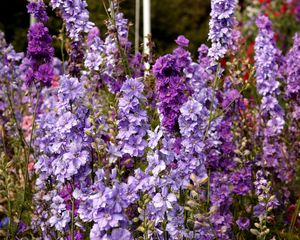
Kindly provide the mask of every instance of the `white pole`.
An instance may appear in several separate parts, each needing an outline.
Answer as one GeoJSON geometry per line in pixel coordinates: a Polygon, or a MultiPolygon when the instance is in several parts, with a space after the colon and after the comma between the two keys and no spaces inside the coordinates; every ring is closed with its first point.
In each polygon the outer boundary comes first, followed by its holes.
{"type": "Polygon", "coordinates": [[[35,19],[34,15],[31,14],[30,17],[30,26],[31,26],[36,23],[36,19],[35,19]]]}
{"type": "Polygon", "coordinates": [[[151,21],[150,16],[151,18],[151,12],[150,8],[151,8],[150,4],[150,0],[143,0],[143,26],[144,44],[144,52],[145,54],[149,54],[148,37],[151,32],[151,21]]]}
{"type": "MultiPolygon", "coordinates": [[[[151,7],[150,0],[143,0],[143,25],[144,49],[144,53],[145,55],[149,55],[150,53],[149,43],[149,39],[148,38],[151,33],[151,7]]],[[[145,65],[145,75],[147,75],[149,73],[150,67],[149,63],[146,62],[145,65]]]]}
{"type": "Polygon", "coordinates": [[[139,50],[139,41],[140,27],[139,29],[140,23],[140,0],[136,0],[135,13],[135,52],[136,54],[139,50]]]}

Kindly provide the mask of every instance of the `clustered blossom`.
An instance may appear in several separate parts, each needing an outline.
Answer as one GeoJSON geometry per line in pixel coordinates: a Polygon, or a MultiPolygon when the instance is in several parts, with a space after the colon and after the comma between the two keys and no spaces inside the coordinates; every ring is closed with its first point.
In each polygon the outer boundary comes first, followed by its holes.
{"type": "Polygon", "coordinates": [[[125,209],[132,203],[137,200],[138,196],[134,190],[137,185],[137,181],[133,180],[132,182],[124,183],[119,183],[116,177],[116,169],[112,169],[111,175],[107,177],[103,169],[99,169],[96,173],[96,178],[94,184],[89,188],[85,187],[81,191],[78,187],[73,194],[75,198],[80,200],[80,205],[78,211],[79,217],[85,222],[93,222],[93,226],[90,233],[90,239],[94,240],[99,239],[115,239],[114,237],[122,235],[122,239],[128,240],[132,239],[131,234],[126,228],[128,225],[129,221],[125,213],[125,209]],[[113,181],[113,187],[106,186],[104,182],[113,181]],[[107,233],[112,230],[111,234],[107,233]]]}
{"type": "MultiPolygon", "coordinates": [[[[183,104],[187,101],[188,97],[189,90],[183,71],[191,62],[190,53],[183,48],[179,47],[174,50],[172,54],[168,54],[157,59],[153,67],[153,72],[156,78],[156,90],[158,94],[158,98],[159,110],[163,117],[162,121],[162,125],[170,132],[178,127],[178,118],[180,114],[180,109],[183,104]]],[[[184,44],[185,46],[188,42],[186,39],[184,44]]]]}
{"type": "MultiPolygon", "coordinates": [[[[18,106],[15,110],[15,114],[21,119],[22,115],[20,107],[22,103],[22,93],[20,89],[22,82],[20,82],[20,76],[22,73],[20,69],[19,62],[23,59],[24,53],[17,53],[14,49],[12,45],[7,45],[5,38],[4,33],[0,31],[0,125],[7,128],[7,134],[12,136],[16,135],[11,127],[9,127],[9,123],[11,119],[11,114],[9,104],[10,101],[14,102],[15,105],[18,106]],[[9,96],[8,91],[14,94],[13,96],[9,96]]],[[[0,140],[0,145],[4,143],[5,140],[2,133],[0,140]]]]}
{"type": "Polygon", "coordinates": [[[256,22],[259,30],[258,36],[256,37],[255,48],[255,57],[256,73],[257,89],[262,98],[260,107],[261,115],[261,124],[266,126],[264,129],[258,128],[258,135],[262,137],[263,151],[262,162],[257,164],[264,166],[273,167],[278,174],[278,177],[283,181],[288,182],[293,171],[290,165],[285,162],[286,150],[287,148],[285,143],[279,140],[279,136],[283,131],[285,122],[284,115],[284,111],[280,105],[277,98],[280,93],[280,84],[278,80],[281,76],[279,66],[279,62],[283,60],[280,52],[277,48],[274,38],[274,33],[272,30],[272,25],[269,19],[265,16],[259,16],[256,22]]]}
{"type": "MultiPolygon", "coordinates": [[[[287,73],[286,90],[285,92],[287,96],[287,98],[296,100],[295,101],[295,102],[299,102],[299,98],[300,94],[299,95],[300,87],[300,80],[299,73],[300,67],[298,61],[299,61],[300,43],[300,34],[298,33],[297,33],[294,38],[294,43],[292,48],[288,53],[286,59],[287,63],[286,64],[287,68],[286,71],[287,73]]],[[[298,119],[300,118],[300,111],[299,106],[295,105],[294,107],[294,111],[293,118],[298,119]]]]}
{"type": "Polygon", "coordinates": [[[147,146],[146,140],[144,139],[147,133],[148,127],[148,123],[147,112],[143,110],[141,106],[143,101],[145,101],[145,98],[143,94],[144,87],[142,82],[138,79],[127,79],[124,83],[120,91],[124,95],[119,100],[119,118],[118,123],[119,132],[117,136],[117,140],[119,140],[120,151],[123,155],[128,154],[132,157],[143,156],[144,150],[147,146]]]}
{"type": "Polygon", "coordinates": [[[52,65],[54,53],[54,49],[52,45],[52,37],[50,36],[48,28],[42,23],[38,22],[30,27],[28,35],[28,46],[26,56],[23,60],[22,67],[24,71],[26,83],[27,85],[31,85],[35,81],[50,87],[53,76],[53,65],[52,65]]]}
{"type": "Polygon", "coordinates": [[[89,33],[87,37],[88,48],[84,63],[86,68],[90,71],[99,71],[101,66],[104,62],[104,51],[105,51],[103,42],[100,37],[100,32],[98,28],[97,27],[93,27],[89,32],[89,33]]]}
{"type": "MultiPolygon", "coordinates": [[[[68,75],[62,75],[58,87],[43,91],[43,95],[47,97],[40,108],[46,110],[44,114],[40,114],[37,120],[39,127],[35,144],[39,146],[39,157],[34,167],[39,176],[36,182],[37,188],[41,191],[45,191],[49,186],[54,189],[49,191],[43,196],[38,194],[34,197],[37,204],[36,212],[42,216],[42,219],[33,219],[33,225],[39,225],[44,220],[40,228],[45,228],[44,237],[56,237],[49,230],[51,227],[59,231],[63,232],[67,230],[71,221],[72,209],[73,203],[75,209],[74,214],[76,220],[77,218],[77,210],[80,203],[72,198],[73,190],[81,181],[85,181],[90,171],[88,166],[90,161],[89,139],[85,134],[85,129],[89,127],[87,120],[88,116],[88,110],[83,104],[83,97],[85,93],[83,87],[84,83],[83,79],[79,80],[68,75]]],[[[79,236],[81,233],[77,231],[75,234],[79,236]]]]}
{"type": "Polygon", "coordinates": [[[260,219],[266,219],[267,217],[268,212],[275,208],[279,205],[278,201],[275,196],[276,195],[271,195],[271,184],[272,183],[268,182],[267,178],[269,174],[268,172],[265,173],[264,174],[262,170],[258,170],[256,174],[255,183],[254,181],[255,191],[259,200],[257,205],[254,208],[254,215],[258,217],[260,219]]]}
{"type": "Polygon", "coordinates": [[[271,28],[271,23],[269,19],[265,16],[259,16],[256,22],[259,29],[259,32],[255,42],[255,56],[257,89],[262,98],[261,102],[262,102],[261,106],[263,118],[268,118],[268,114],[270,115],[270,119],[267,120],[267,128],[265,132],[266,136],[273,136],[278,134],[282,131],[284,123],[283,115],[283,111],[278,102],[276,96],[278,96],[280,83],[277,81],[279,69],[278,62],[279,55],[279,51],[276,47],[274,37],[274,33],[271,28]]]}
{"type": "Polygon", "coordinates": [[[211,0],[211,9],[212,9],[210,14],[211,18],[209,24],[210,29],[209,32],[209,39],[213,43],[209,51],[209,56],[216,60],[223,58],[226,53],[235,45],[234,42],[236,33],[233,28],[236,24],[236,20],[234,16],[237,5],[236,0],[211,0]]]}
{"type": "Polygon", "coordinates": [[[79,41],[81,37],[81,33],[88,33],[91,28],[92,28],[94,24],[93,23],[89,21],[89,13],[87,9],[87,4],[85,0],[75,0],[77,1],[69,0],[51,0],[50,2],[52,6],[53,9],[59,9],[62,17],[66,24],[66,28],[69,36],[72,40],[77,41],[79,41]]]}
{"type": "Polygon", "coordinates": [[[80,74],[82,67],[84,59],[84,52],[81,40],[78,41],[75,41],[71,42],[69,50],[68,72],[71,76],[78,77],[80,77],[80,74]]]}
{"type": "Polygon", "coordinates": [[[29,4],[27,6],[28,13],[33,14],[33,15],[38,21],[42,22],[46,22],[48,19],[48,17],[46,11],[46,7],[43,1],[44,0],[38,0],[37,2],[33,0],[31,0],[29,4]]]}
{"type": "MultiPolygon", "coordinates": [[[[108,34],[104,41],[105,65],[103,72],[103,77],[104,81],[108,86],[110,91],[114,93],[119,92],[124,80],[123,76],[124,74],[129,75],[131,70],[128,61],[131,44],[128,40],[128,35],[129,29],[128,24],[128,20],[124,18],[124,14],[118,11],[118,5],[114,3],[113,9],[110,9],[110,13],[111,17],[106,23],[108,34]]],[[[98,51],[102,51],[101,46],[98,51]]]]}
{"type": "Polygon", "coordinates": [[[53,99],[56,103],[49,112],[49,113],[44,116],[42,115],[40,120],[40,138],[38,138],[39,144],[44,146],[41,156],[35,166],[36,170],[41,174],[37,182],[42,189],[50,174],[57,182],[64,183],[78,173],[81,167],[85,166],[89,160],[88,148],[85,135],[84,134],[84,128],[87,126],[85,120],[88,116],[88,111],[82,106],[77,108],[76,106],[81,100],[84,94],[83,87],[83,83],[76,78],[73,78],[69,76],[62,76],[60,88],[58,90],[57,95],[57,99],[53,99]],[[44,132],[52,133],[50,134],[44,134],[44,132]]]}
{"type": "MultiPolygon", "coordinates": [[[[159,57],[152,67],[152,73],[144,75],[144,55],[131,53],[131,43],[128,39],[129,22],[120,11],[117,0],[109,1],[106,38],[101,39],[100,30],[90,22],[86,0],[51,0],[52,9],[57,9],[64,21],[70,42],[67,49],[68,60],[63,62],[55,58],[51,35],[43,23],[48,20],[45,4],[40,0],[32,1],[28,4],[28,12],[35,16],[38,22],[29,28],[27,53],[25,58],[4,41],[4,34],[0,34],[0,171],[5,173],[7,160],[11,158],[21,166],[25,165],[30,173],[28,185],[33,187],[33,199],[28,199],[26,183],[16,238],[27,238],[27,233],[39,239],[52,239],[81,240],[87,238],[94,240],[168,239],[172,240],[183,239],[231,240],[237,237],[252,238],[251,233],[262,239],[272,238],[270,219],[280,227],[292,223],[291,213],[296,209],[289,184],[294,182],[299,155],[300,81],[300,35],[296,33],[293,46],[284,58],[276,46],[270,20],[265,15],[257,18],[258,33],[255,44],[255,66],[244,59],[245,54],[233,56],[221,75],[216,63],[231,50],[236,51],[239,32],[234,29],[236,22],[234,15],[238,3],[234,0],[212,0],[212,7],[209,38],[212,43],[211,49],[203,44],[198,48],[198,60],[192,61],[192,55],[187,49],[190,41],[181,34],[175,41],[178,46],[172,53],[159,57]],[[30,226],[23,223],[26,204],[30,200],[34,203],[30,226]],[[32,96],[25,96],[24,89],[35,94],[38,89],[40,98],[34,116],[29,102],[37,100],[32,96]],[[280,216],[281,225],[277,224],[276,209],[288,212],[280,216]],[[243,74],[249,74],[249,82],[243,82],[243,74]],[[29,164],[24,163],[19,155],[23,153],[29,164]],[[26,142],[33,132],[33,139],[26,142]],[[24,78],[28,86],[22,86],[24,78]],[[256,73],[252,76],[252,66],[256,73]],[[39,88],[42,84],[49,88],[39,88]]],[[[1,215],[0,228],[10,233],[9,225],[14,226],[17,213],[13,208],[9,217],[1,215]]],[[[8,181],[3,173],[0,177],[0,182],[8,181]]],[[[13,191],[3,191],[0,183],[0,195],[13,191]]]]}
{"type": "MultiPolygon", "coordinates": [[[[193,95],[193,98],[189,99],[180,109],[181,114],[179,118],[179,125],[180,131],[182,138],[181,147],[182,145],[182,155],[180,161],[179,166],[185,162],[183,169],[187,170],[181,173],[187,176],[180,176],[188,182],[188,175],[186,175],[186,171],[188,170],[195,173],[200,177],[202,177],[206,174],[205,170],[203,173],[203,167],[208,159],[205,152],[207,141],[205,141],[205,134],[210,139],[216,138],[215,134],[216,126],[220,123],[220,119],[215,120],[217,121],[212,121],[210,128],[207,133],[207,124],[209,121],[210,110],[210,106],[205,103],[209,102],[212,98],[212,89],[208,88],[202,88],[199,93],[193,95]]],[[[217,105],[217,101],[215,101],[213,108],[215,109],[217,105]]],[[[218,144],[218,141],[215,141],[215,144],[218,144]]]]}
{"type": "Polygon", "coordinates": [[[100,33],[99,29],[95,27],[90,30],[87,38],[88,48],[84,63],[90,76],[99,81],[101,79],[107,86],[110,92],[114,93],[119,92],[124,80],[124,74],[129,75],[131,74],[134,77],[141,77],[143,73],[143,68],[141,62],[141,58],[140,54],[132,56],[129,51],[131,47],[131,44],[128,40],[128,33],[129,29],[128,24],[128,20],[124,18],[123,13],[119,12],[117,4],[113,4],[113,9],[109,9],[110,18],[106,23],[108,31],[107,37],[103,40],[99,37],[100,33]],[[128,59],[124,59],[125,56],[128,59]]]}

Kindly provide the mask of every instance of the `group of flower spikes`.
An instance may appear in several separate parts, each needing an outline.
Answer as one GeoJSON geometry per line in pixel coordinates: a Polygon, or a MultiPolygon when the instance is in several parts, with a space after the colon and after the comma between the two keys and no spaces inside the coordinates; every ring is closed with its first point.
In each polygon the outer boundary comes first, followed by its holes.
{"type": "MultiPolygon", "coordinates": [[[[189,40],[180,35],[176,41],[177,47],[172,53],[159,57],[151,68],[150,74],[145,74],[142,54],[131,54],[131,44],[128,38],[128,22],[119,11],[119,5],[113,1],[108,9],[107,34],[103,41],[97,27],[90,21],[86,0],[51,0],[50,5],[63,20],[69,42],[68,61],[62,62],[54,56],[53,40],[46,25],[48,18],[44,1],[29,1],[28,11],[37,21],[29,28],[27,52],[24,57],[15,53],[11,46],[7,46],[1,35],[0,77],[25,83],[21,92],[30,89],[33,96],[39,96],[36,123],[33,136],[34,170],[38,177],[35,184],[33,221],[22,229],[31,231],[40,239],[140,239],[233,239],[234,232],[243,232],[263,236],[268,234],[267,220],[274,215],[273,209],[286,207],[290,194],[287,187],[293,180],[299,142],[300,94],[300,35],[295,34],[293,46],[285,56],[277,47],[270,20],[265,15],[257,15],[256,22],[258,31],[255,41],[255,91],[260,101],[245,97],[242,88],[249,83],[237,84],[219,62],[227,56],[237,56],[241,37],[235,15],[237,4],[235,0],[212,0],[209,36],[211,47],[202,44],[198,50],[199,58],[194,62],[188,49],[189,40]],[[271,178],[283,186],[274,193],[271,178]],[[289,106],[284,108],[279,99],[289,106]],[[284,135],[288,142],[282,140],[284,135]]],[[[5,101],[0,103],[0,110],[4,112],[7,107],[5,101]]],[[[33,115],[34,108],[29,108],[25,114],[33,115]]],[[[2,94],[6,90],[0,88],[2,94]]]]}

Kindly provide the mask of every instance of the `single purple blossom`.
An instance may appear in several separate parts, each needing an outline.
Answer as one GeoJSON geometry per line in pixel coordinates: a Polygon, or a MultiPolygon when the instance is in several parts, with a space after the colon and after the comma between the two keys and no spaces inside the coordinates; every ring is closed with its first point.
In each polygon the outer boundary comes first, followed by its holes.
{"type": "Polygon", "coordinates": [[[181,35],[180,35],[175,41],[177,45],[179,45],[181,47],[188,47],[189,43],[189,41],[185,36],[181,35]]]}
{"type": "Polygon", "coordinates": [[[249,228],[250,224],[250,220],[246,217],[240,217],[236,222],[236,223],[238,226],[240,230],[247,230],[249,228]]]}

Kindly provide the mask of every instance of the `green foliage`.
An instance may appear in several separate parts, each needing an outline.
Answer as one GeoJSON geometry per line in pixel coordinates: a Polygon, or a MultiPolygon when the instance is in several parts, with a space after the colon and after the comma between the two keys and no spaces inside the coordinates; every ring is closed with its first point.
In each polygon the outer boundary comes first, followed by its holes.
{"type": "MultiPolygon", "coordinates": [[[[152,36],[156,46],[156,53],[160,54],[168,52],[174,48],[175,44],[174,40],[181,34],[185,35],[190,41],[190,50],[195,54],[200,43],[206,43],[207,39],[208,25],[208,15],[210,11],[210,0],[151,0],[152,36]]],[[[26,33],[29,26],[29,17],[25,9],[26,1],[13,0],[5,3],[6,8],[0,10],[6,9],[6,14],[13,11],[13,18],[9,16],[0,20],[0,29],[6,33],[8,42],[12,42],[16,50],[25,52],[27,40],[26,33]],[[12,8],[13,4],[17,7],[12,8]]],[[[102,0],[87,0],[91,21],[95,23],[99,28],[101,32],[101,37],[104,38],[106,29],[104,23],[107,16],[103,7],[102,0]]],[[[130,39],[134,43],[135,0],[122,0],[121,5],[122,10],[133,26],[129,29],[130,39]]],[[[51,17],[46,25],[49,29],[50,33],[57,36],[59,34],[58,30],[62,28],[62,21],[49,9],[48,13],[51,17]]],[[[61,56],[60,51],[60,42],[55,39],[54,44],[56,51],[56,56],[61,56]]],[[[141,13],[140,32],[140,41],[142,41],[142,5],[139,13],[141,13]]]]}

